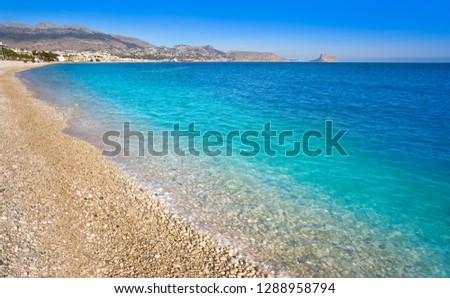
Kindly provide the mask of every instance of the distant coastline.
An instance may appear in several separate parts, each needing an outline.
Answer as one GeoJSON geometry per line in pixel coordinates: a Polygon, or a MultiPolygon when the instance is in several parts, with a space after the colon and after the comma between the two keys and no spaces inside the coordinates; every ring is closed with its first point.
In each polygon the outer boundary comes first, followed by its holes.
{"type": "MultiPolygon", "coordinates": [[[[302,61],[287,59],[271,52],[245,51],[237,50],[221,51],[210,45],[202,46],[177,45],[173,47],[157,46],[138,39],[114,34],[109,34],[78,25],[57,25],[45,23],[41,23],[34,26],[7,22],[0,25],[0,45],[2,49],[15,52],[19,58],[10,60],[25,60],[32,61],[36,59],[43,60],[36,57],[35,52],[43,52],[50,53],[56,56],[51,60],[44,61],[75,62],[337,62],[337,58],[322,53],[319,58],[311,61],[302,61]]],[[[2,53],[0,59],[5,59],[6,54],[2,53]]]]}

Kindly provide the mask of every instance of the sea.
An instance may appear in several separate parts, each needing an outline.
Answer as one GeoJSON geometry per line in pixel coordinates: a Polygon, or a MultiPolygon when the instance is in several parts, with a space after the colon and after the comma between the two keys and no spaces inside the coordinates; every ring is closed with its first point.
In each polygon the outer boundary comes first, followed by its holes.
{"type": "Polygon", "coordinates": [[[144,190],[159,197],[174,214],[183,218],[202,233],[209,235],[221,244],[234,247],[237,254],[279,276],[302,277],[450,277],[450,64],[402,63],[89,63],[85,64],[57,64],[30,70],[19,76],[42,99],[64,111],[70,111],[71,119],[65,132],[95,145],[130,178],[138,182],[144,190]],[[163,149],[167,143],[167,154],[163,149]]]}

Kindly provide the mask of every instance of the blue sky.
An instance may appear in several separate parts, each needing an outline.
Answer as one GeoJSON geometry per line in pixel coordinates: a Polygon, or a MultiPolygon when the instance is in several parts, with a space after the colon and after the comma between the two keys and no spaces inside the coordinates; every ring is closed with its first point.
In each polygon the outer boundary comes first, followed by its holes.
{"type": "Polygon", "coordinates": [[[29,3],[18,1],[2,1],[0,8],[0,22],[9,21],[31,24],[46,22],[62,24],[79,24],[110,33],[117,33],[142,39],[154,44],[172,46],[176,44],[204,45],[210,44],[221,50],[247,50],[272,51],[287,58],[312,59],[324,52],[337,56],[344,61],[442,60],[450,61],[450,1],[388,1],[384,0],[374,1],[289,1],[285,0],[269,1],[237,1],[233,0],[221,1],[182,1],[178,0],[140,1],[133,0],[121,1],[36,1],[29,3]]]}

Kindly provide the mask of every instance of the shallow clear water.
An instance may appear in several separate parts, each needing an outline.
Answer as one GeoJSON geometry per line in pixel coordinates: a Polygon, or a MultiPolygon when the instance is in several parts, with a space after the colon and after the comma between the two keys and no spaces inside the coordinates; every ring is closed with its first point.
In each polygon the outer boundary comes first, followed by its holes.
{"type": "MultiPolygon", "coordinates": [[[[151,64],[88,64],[56,65],[31,70],[21,75],[43,97],[59,105],[70,108],[77,114],[68,132],[100,146],[103,131],[114,129],[121,130],[124,121],[130,121],[132,129],[144,131],[170,129],[178,122],[184,130],[190,122],[195,122],[197,129],[222,131],[253,129],[260,131],[269,120],[275,130],[294,130],[296,136],[307,130],[315,129],[323,132],[325,120],[333,120],[335,130],[349,129],[341,142],[349,156],[340,156],[335,150],[333,155],[284,157],[280,147],[273,145],[279,155],[270,157],[262,153],[250,158],[237,155],[212,157],[206,155],[181,157],[173,154],[162,157],[112,157],[123,170],[140,181],[144,187],[162,196],[173,211],[184,216],[198,228],[226,244],[233,244],[244,255],[284,275],[329,277],[340,276],[450,277],[450,64],[342,64],[262,63],[156,63],[151,64]]],[[[246,147],[235,142],[235,152],[246,147]]]]}

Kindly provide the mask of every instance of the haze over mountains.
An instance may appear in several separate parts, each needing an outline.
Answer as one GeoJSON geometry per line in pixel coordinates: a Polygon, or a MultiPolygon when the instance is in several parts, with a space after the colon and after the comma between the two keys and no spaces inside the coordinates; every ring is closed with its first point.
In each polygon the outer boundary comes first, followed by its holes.
{"type": "Polygon", "coordinates": [[[138,39],[114,34],[110,34],[95,30],[79,25],[58,25],[47,23],[40,23],[36,25],[29,25],[13,23],[8,22],[0,24],[0,41],[7,44],[11,47],[33,50],[56,51],[107,51],[114,55],[124,58],[129,58],[159,60],[173,59],[184,60],[188,59],[204,61],[280,61],[280,62],[288,60],[273,53],[267,52],[231,51],[225,52],[215,49],[212,45],[202,46],[178,45],[173,47],[157,46],[138,39]]]}

